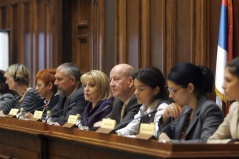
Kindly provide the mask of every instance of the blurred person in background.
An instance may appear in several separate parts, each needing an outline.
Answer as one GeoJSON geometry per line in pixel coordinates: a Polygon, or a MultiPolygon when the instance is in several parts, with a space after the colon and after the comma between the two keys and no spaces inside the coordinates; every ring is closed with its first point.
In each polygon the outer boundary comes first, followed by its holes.
{"type": "Polygon", "coordinates": [[[224,90],[225,95],[227,100],[232,101],[234,101],[231,105],[228,113],[223,122],[212,136],[208,139],[207,143],[239,143],[239,56],[231,61],[226,65],[224,77],[224,82],[222,87],[224,90]]]}
{"type": "MultiPolygon", "coordinates": [[[[9,88],[7,84],[6,83],[6,78],[4,77],[5,71],[1,70],[0,71],[0,111],[3,106],[4,106],[4,103],[9,102],[10,102],[16,97],[17,97],[16,93],[13,91],[9,90],[9,88]]],[[[3,115],[3,112],[1,111],[0,112],[1,115],[3,115]]]]}
{"type": "Polygon", "coordinates": [[[8,85],[9,89],[15,91],[21,98],[17,101],[18,100],[13,101],[15,102],[5,103],[5,106],[2,107],[2,110],[4,114],[8,114],[12,107],[13,108],[23,108],[23,111],[26,112],[31,112],[36,109],[39,103],[42,99],[39,95],[37,91],[33,88],[29,87],[30,78],[29,76],[29,72],[25,65],[21,64],[13,64],[5,71],[6,82],[8,85]]]}

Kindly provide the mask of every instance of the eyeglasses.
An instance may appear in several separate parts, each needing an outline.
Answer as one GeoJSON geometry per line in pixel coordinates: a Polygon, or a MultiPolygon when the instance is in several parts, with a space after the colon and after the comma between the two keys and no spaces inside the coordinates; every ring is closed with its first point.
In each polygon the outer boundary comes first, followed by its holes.
{"type": "Polygon", "coordinates": [[[174,94],[181,88],[183,87],[181,86],[175,89],[172,89],[168,88],[168,90],[170,94],[174,94]]]}

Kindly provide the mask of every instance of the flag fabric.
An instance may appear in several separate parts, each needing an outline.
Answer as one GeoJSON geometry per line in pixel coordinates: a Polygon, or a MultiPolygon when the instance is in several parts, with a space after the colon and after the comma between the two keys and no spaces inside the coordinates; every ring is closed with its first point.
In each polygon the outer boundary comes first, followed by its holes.
{"type": "Polygon", "coordinates": [[[233,47],[233,15],[232,0],[222,0],[221,12],[220,19],[219,33],[218,44],[217,54],[215,83],[216,100],[217,104],[219,104],[226,114],[228,111],[229,107],[227,103],[228,103],[224,94],[222,87],[224,79],[224,72],[227,62],[231,60],[232,59],[233,47]]]}

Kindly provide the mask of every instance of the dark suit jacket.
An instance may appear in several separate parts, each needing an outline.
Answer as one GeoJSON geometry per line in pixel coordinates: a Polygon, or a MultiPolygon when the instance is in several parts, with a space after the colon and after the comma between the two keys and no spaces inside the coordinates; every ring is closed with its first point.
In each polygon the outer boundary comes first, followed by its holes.
{"type": "Polygon", "coordinates": [[[101,120],[105,117],[111,112],[114,98],[112,96],[111,98],[105,99],[98,102],[96,106],[92,109],[92,104],[90,101],[88,104],[81,116],[82,125],[84,126],[88,126],[90,128],[97,122],[101,120]],[[107,107],[109,108],[105,109],[107,105],[107,107]]]}
{"type": "MultiPolygon", "coordinates": [[[[179,119],[174,121],[171,126],[167,129],[165,131],[170,138],[172,139],[171,142],[176,143],[191,143],[206,142],[209,137],[217,130],[218,126],[222,123],[224,116],[221,110],[218,105],[214,102],[210,100],[208,100],[206,96],[201,96],[198,101],[196,109],[190,123],[189,123],[188,127],[185,132],[186,133],[185,140],[181,139],[183,128],[185,126],[185,122],[188,115],[184,115],[179,118],[179,119]]],[[[186,112],[189,108],[188,106],[184,106],[183,111],[182,113],[186,112]]],[[[163,126],[162,126],[160,122],[159,125],[161,131],[163,126]]]]}
{"type": "Polygon", "coordinates": [[[45,98],[43,99],[42,100],[38,105],[39,110],[38,108],[37,110],[43,111],[43,115],[42,118],[44,120],[46,119],[47,111],[48,110],[52,110],[58,103],[59,101],[59,97],[58,93],[55,93],[51,98],[48,104],[47,110],[46,108],[46,103],[45,98]]]}
{"type": "Polygon", "coordinates": [[[59,100],[58,104],[53,108],[52,108],[51,112],[52,118],[54,122],[58,122],[61,126],[62,125],[67,122],[69,115],[71,115],[82,114],[88,102],[85,101],[84,94],[83,90],[81,86],[79,86],[74,92],[68,100],[66,96],[64,97],[60,97],[59,100]],[[72,104],[72,106],[70,107],[69,106],[72,104]],[[67,108],[68,106],[69,108],[67,108]]]}
{"type": "Polygon", "coordinates": [[[128,124],[122,124],[122,125],[119,123],[127,123],[131,121],[138,112],[141,105],[137,103],[137,99],[135,95],[133,95],[131,99],[126,106],[124,112],[122,121],[120,121],[121,117],[121,110],[123,106],[124,103],[120,100],[115,98],[113,105],[112,112],[106,117],[116,120],[117,125],[116,128],[117,129],[119,129],[124,127],[128,124]]]}

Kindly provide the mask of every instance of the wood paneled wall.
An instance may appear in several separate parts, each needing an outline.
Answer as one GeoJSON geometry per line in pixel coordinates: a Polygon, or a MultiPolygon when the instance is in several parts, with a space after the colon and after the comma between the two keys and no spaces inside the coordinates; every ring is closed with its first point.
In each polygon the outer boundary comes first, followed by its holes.
{"type": "Polygon", "coordinates": [[[1,0],[0,5],[0,29],[10,29],[10,64],[17,63],[21,63],[25,64],[28,68],[31,74],[32,83],[34,83],[35,75],[40,69],[51,67],[55,67],[58,63],[62,61],[61,56],[62,38],[60,33],[62,25],[61,22],[61,14],[62,8],[61,1],[55,0],[1,0]]]}
{"type": "MultiPolygon", "coordinates": [[[[71,5],[72,7],[72,19],[73,17],[72,26],[72,33],[71,31],[72,39],[72,46],[73,50],[72,52],[72,56],[69,60],[78,65],[82,72],[88,71],[92,69],[98,69],[103,70],[105,69],[103,65],[105,62],[104,49],[105,51],[105,27],[104,29],[105,23],[105,0],[74,0],[71,5]]],[[[65,2],[68,3],[70,2],[65,2]]]]}
{"type": "MultiPolygon", "coordinates": [[[[221,0],[114,0],[0,0],[0,29],[10,29],[10,64],[15,63],[23,63],[29,68],[33,79],[38,70],[49,67],[55,67],[64,62],[73,62],[84,72],[94,69],[98,69],[102,70],[107,74],[114,65],[120,63],[129,63],[137,69],[146,66],[152,65],[161,69],[166,76],[173,65],[179,62],[186,61],[201,65],[205,65],[209,67],[215,72],[219,22],[221,5],[221,0]]],[[[234,56],[239,56],[239,41],[238,37],[239,31],[238,27],[239,1],[233,0],[234,10],[234,56]]]]}
{"type": "MultiPolygon", "coordinates": [[[[198,65],[206,65],[215,71],[219,23],[221,4],[221,0],[140,0],[117,0],[116,34],[117,46],[116,52],[117,56],[117,63],[130,63],[136,68],[140,68],[146,66],[153,65],[158,67],[166,74],[170,71],[171,67],[176,63],[185,61],[194,63],[198,65]]],[[[234,47],[235,53],[235,57],[239,55],[236,51],[238,48],[238,28],[239,23],[237,22],[236,15],[238,15],[238,1],[234,1],[235,29],[235,43],[234,47]]]]}

